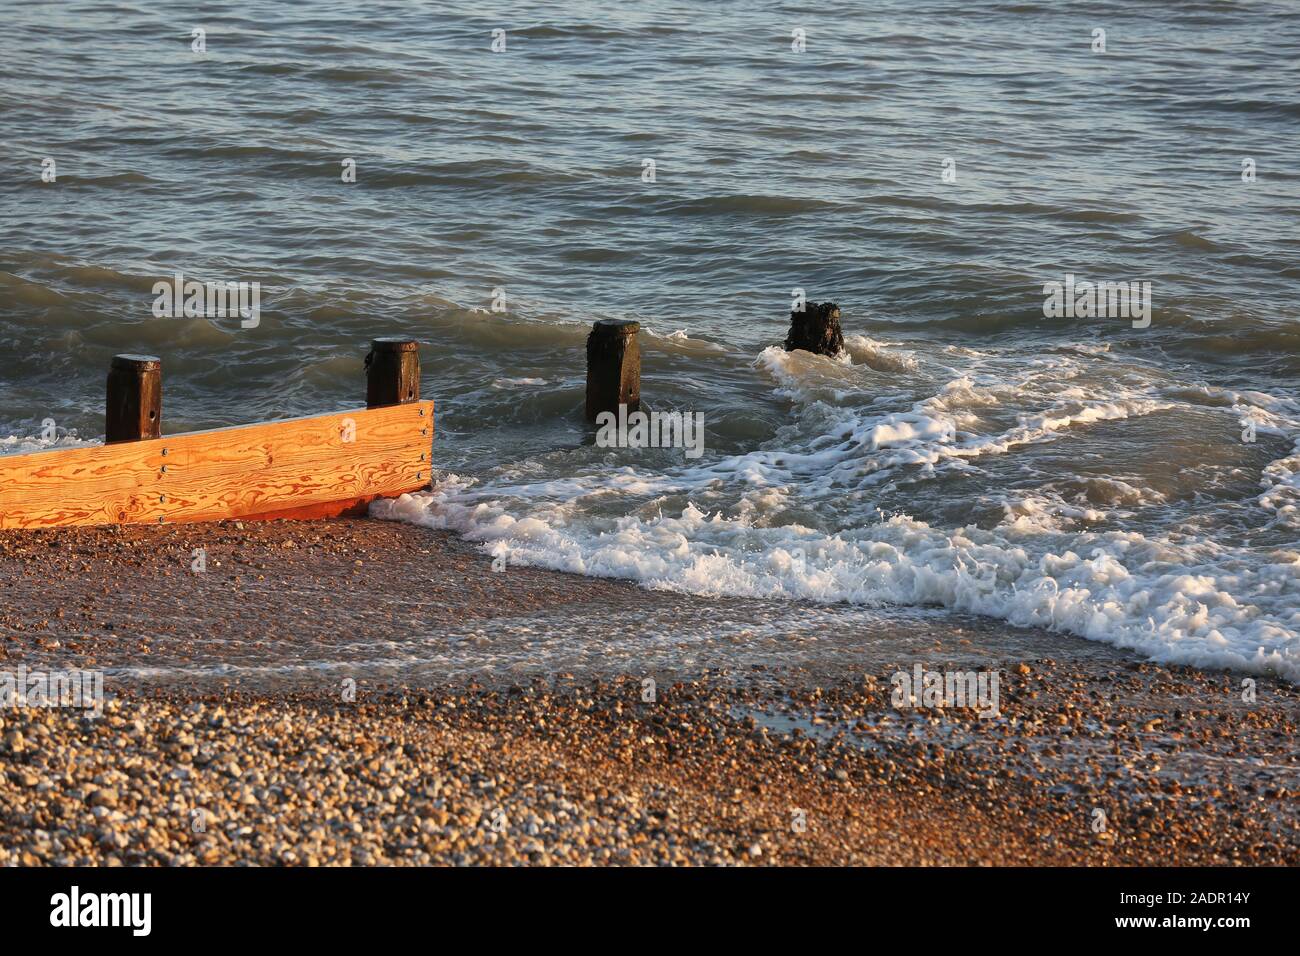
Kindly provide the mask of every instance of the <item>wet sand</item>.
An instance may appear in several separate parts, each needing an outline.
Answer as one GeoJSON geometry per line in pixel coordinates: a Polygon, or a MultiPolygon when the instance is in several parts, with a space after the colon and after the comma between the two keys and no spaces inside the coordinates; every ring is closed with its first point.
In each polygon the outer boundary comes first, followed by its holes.
{"type": "Polygon", "coordinates": [[[97,720],[70,708],[0,708],[0,864],[378,863],[873,864],[1295,864],[1300,861],[1300,756],[1294,743],[1300,695],[1286,682],[1258,677],[1254,702],[1243,701],[1241,676],[1143,664],[1102,645],[942,614],[866,617],[847,632],[756,602],[712,601],[521,567],[495,574],[479,551],[440,532],[369,520],[0,534],[0,667],[104,668],[109,710],[97,720]],[[929,668],[996,669],[1000,676],[999,715],[892,706],[890,674],[919,662],[929,668]],[[763,620],[763,628],[719,628],[727,618],[763,620]],[[193,573],[194,548],[206,550],[206,572],[193,573]],[[803,629],[795,638],[779,632],[792,619],[803,629]],[[584,633],[590,650],[566,651],[584,633]]]}

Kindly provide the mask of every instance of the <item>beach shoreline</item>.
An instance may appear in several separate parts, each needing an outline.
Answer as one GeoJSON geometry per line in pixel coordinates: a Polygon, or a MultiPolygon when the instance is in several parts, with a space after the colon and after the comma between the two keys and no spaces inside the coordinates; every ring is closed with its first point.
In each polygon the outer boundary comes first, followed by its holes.
{"type": "Polygon", "coordinates": [[[686,598],[615,582],[524,568],[495,573],[487,556],[451,535],[386,522],[358,520],[0,534],[0,583],[11,597],[0,616],[0,668],[104,668],[109,702],[99,719],[68,707],[0,709],[0,864],[448,864],[1293,865],[1300,861],[1300,766],[1293,746],[1300,694],[1283,680],[1254,677],[1254,702],[1243,700],[1242,675],[1142,663],[1100,644],[1029,634],[961,627],[889,635],[890,654],[716,665],[701,653],[665,667],[502,668],[440,676],[425,666],[333,668],[322,664],[372,640],[425,642],[459,621],[534,621],[601,607],[634,615],[686,598]],[[930,668],[992,669],[1000,677],[998,713],[897,705],[891,677],[914,660],[930,668]],[[247,673],[204,668],[222,647],[247,673]],[[196,548],[205,549],[206,572],[191,570],[196,548]],[[156,673],[122,664],[157,660],[156,673]]]}

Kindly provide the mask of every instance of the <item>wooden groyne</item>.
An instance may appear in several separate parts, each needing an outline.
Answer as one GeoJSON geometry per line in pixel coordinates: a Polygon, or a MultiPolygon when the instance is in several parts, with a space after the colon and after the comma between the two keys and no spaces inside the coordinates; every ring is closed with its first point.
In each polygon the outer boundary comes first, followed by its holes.
{"type": "Polygon", "coordinates": [[[366,360],[367,407],[332,414],[166,436],[162,436],[162,362],[154,356],[123,355],[113,358],[107,382],[106,444],[0,457],[0,529],[120,524],[167,524],[233,519],[316,518],[363,513],[370,501],[422,489],[430,484],[434,402],[420,400],[418,344],[410,339],[376,339],[366,360]]]}
{"type": "MultiPolygon", "coordinates": [[[[366,359],[366,408],[325,415],[166,436],[162,435],[162,361],[156,356],[123,354],[113,357],[107,381],[104,445],[0,456],[0,529],[122,524],[170,524],[233,519],[318,518],[363,514],[371,501],[427,488],[431,480],[434,402],[420,400],[419,346],[415,340],[391,337],[374,339],[366,359]]],[[[640,323],[629,320],[595,321],[586,343],[587,370],[584,412],[590,422],[603,413],[636,412],[640,407],[640,323]]],[[[791,313],[791,330],[784,347],[834,355],[843,347],[837,305],[812,303],[791,313]]]]}

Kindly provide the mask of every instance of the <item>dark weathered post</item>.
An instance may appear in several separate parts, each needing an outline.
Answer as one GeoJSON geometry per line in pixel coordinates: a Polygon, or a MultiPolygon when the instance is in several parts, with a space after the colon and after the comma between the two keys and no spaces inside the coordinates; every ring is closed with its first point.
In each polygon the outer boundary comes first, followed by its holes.
{"type": "Polygon", "coordinates": [[[629,413],[639,410],[640,368],[640,355],[638,339],[639,321],[602,319],[595,322],[587,340],[586,418],[593,423],[601,412],[609,411],[617,415],[620,404],[627,405],[629,413]]]}
{"type": "Polygon", "coordinates": [[[386,337],[373,340],[365,363],[367,375],[367,406],[371,408],[408,403],[418,401],[420,396],[420,386],[419,343],[415,340],[396,337],[386,337]]]}
{"type": "Polygon", "coordinates": [[[153,356],[122,354],[113,357],[107,380],[106,421],[106,444],[161,438],[161,404],[162,400],[161,359],[153,356]]]}
{"type": "Polygon", "coordinates": [[[840,321],[840,308],[833,302],[820,303],[806,302],[804,311],[791,311],[791,328],[783,346],[786,351],[801,349],[821,355],[836,356],[843,350],[844,344],[840,321]]]}

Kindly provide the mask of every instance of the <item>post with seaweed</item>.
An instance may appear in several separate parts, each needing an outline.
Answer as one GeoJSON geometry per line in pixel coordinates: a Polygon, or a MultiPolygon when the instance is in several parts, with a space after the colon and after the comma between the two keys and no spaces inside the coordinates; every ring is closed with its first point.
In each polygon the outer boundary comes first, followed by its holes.
{"type": "Polygon", "coordinates": [[[843,351],[844,343],[840,322],[840,308],[833,302],[820,303],[807,302],[802,311],[797,310],[791,311],[791,326],[783,347],[786,351],[805,350],[816,354],[834,357],[843,351]]]}

